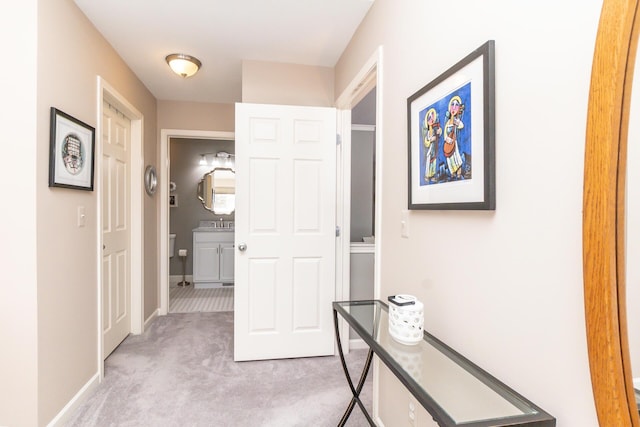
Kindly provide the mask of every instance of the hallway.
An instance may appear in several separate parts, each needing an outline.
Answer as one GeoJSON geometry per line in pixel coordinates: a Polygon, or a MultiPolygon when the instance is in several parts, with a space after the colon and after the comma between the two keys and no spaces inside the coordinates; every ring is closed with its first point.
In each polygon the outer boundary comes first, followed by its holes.
{"type": "MultiPolygon", "coordinates": [[[[75,411],[68,425],[78,427],[101,426],[152,426],[157,427],[190,426],[194,427],[225,426],[233,427],[256,426],[336,426],[351,396],[337,356],[299,359],[272,360],[233,363],[233,312],[175,314],[158,317],[144,334],[127,338],[105,362],[105,379],[85,403],[75,411]]],[[[349,368],[358,376],[366,355],[365,350],[355,350],[348,355],[349,368]]],[[[356,407],[347,425],[353,427],[369,425],[356,407]]],[[[370,374],[362,398],[370,409],[372,389],[370,374]]]]}

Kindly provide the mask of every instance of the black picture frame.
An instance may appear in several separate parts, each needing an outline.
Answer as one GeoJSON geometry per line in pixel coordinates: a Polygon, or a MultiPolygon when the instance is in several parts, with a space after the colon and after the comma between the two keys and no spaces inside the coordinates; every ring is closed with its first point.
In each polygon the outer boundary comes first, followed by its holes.
{"type": "Polygon", "coordinates": [[[495,210],[495,41],[489,40],[415,93],[407,99],[408,135],[408,209],[413,210],[495,210]]]}
{"type": "Polygon", "coordinates": [[[57,187],[93,191],[94,173],[95,139],[95,128],[52,106],[50,112],[50,147],[49,170],[49,187],[57,187]]]}

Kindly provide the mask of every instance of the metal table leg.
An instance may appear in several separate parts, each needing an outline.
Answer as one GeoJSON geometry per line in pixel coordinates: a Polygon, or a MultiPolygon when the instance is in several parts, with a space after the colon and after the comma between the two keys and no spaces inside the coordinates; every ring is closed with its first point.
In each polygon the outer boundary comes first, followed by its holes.
{"type": "Polygon", "coordinates": [[[375,427],[375,424],[363,404],[359,396],[361,392],[368,374],[373,355],[373,350],[369,349],[363,370],[360,376],[360,378],[356,387],[354,386],[346,364],[340,338],[337,311],[333,309],[334,324],[339,354],[343,369],[353,396],[338,425],[338,427],[343,427],[346,423],[356,403],[357,403],[370,425],[371,426],[375,427]]]}

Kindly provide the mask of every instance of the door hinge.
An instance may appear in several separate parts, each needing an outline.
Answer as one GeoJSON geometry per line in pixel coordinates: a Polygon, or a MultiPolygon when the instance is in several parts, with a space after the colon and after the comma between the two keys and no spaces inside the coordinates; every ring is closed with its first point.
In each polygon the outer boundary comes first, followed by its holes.
{"type": "Polygon", "coordinates": [[[342,138],[340,134],[336,134],[336,145],[340,146],[342,142],[342,138]]]}
{"type": "Polygon", "coordinates": [[[341,230],[339,226],[336,226],[336,230],[335,233],[336,237],[339,237],[340,235],[341,230]]]}

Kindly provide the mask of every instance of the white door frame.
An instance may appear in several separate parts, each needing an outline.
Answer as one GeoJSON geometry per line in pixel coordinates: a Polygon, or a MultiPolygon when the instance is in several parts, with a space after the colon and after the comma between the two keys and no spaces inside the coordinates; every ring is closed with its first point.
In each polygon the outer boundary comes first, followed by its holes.
{"type": "MultiPolygon", "coordinates": [[[[376,86],[376,121],[375,144],[376,159],[375,170],[375,213],[374,234],[375,238],[374,249],[374,299],[380,299],[380,276],[382,235],[381,230],[382,216],[383,136],[383,49],[380,45],[338,98],[335,105],[338,110],[337,129],[342,138],[341,149],[338,150],[337,181],[337,224],[342,230],[336,253],[336,299],[345,301],[350,299],[350,230],[351,142],[351,109],[372,89],[376,86]]],[[[379,415],[379,363],[376,357],[373,364],[373,416],[375,421],[382,425],[379,415]]],[[[343,319],[340,328],[341,345],[345,351],[349,351],[349,339],[350,327],[343,319]]]]}
{"type": "Polygon", "coordinates": [[[130,161],[131,171],[129,195],[130,211],[129,223],[131,227],[130,256],[131,275],[130,279],[131,317],[131,333],[140,335],[144,330],[144,271],[142,267],[143,253],[143,190],[142,186],[143,166],[143,140],[144,118],[142,113],[104,79],[98,75],[97,80],[97,114],[96,147],[94,161],[97,196],[97,264],[98,344],[98,365],[100,369],[100,382],[104,376],[103,340],[102,263],[102,249],[103,245],[102,236],[102,166],[101,162],[103,153],[102,140],[102,126],[103,102],[107,102],[115,107],[131,121],[131,142],[130,161]]]}
{"type": "Polygon", "coordinates": [[[160,234],[159,238],[160,244],[160,258],[159,262],[160,268],[160,302],[159,315],[165,315],[168,313],[169,295],[169,184],[170,170],[169,153],[170,138],[202,139],[221,140],[235,140],[235,132],[211,131],[170,129],[161,129],[160,144],[161,150],[158,171],[158,193],[160,197],[160,234]]]}

